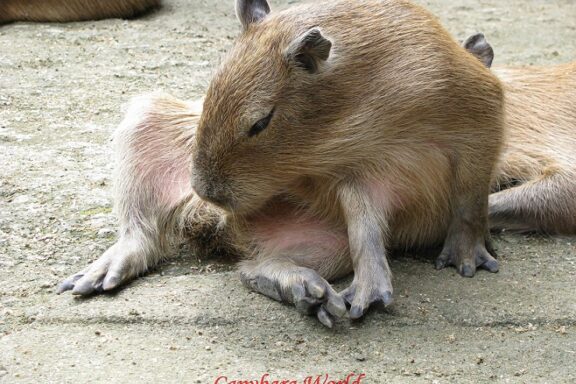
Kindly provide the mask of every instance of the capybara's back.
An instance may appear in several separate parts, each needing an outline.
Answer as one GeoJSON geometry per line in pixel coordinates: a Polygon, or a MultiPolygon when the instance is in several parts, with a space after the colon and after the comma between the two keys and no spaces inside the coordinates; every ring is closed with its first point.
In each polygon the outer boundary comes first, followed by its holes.
{"type": "MultiPolygon", "coordinates": [[[[401,246],[428,244],[443,241],[452,213],[454,183],[467,184],[466,189],[471,189],[490,173],[500,150],[502,135],[502,89],[496,77],[475,58],[464,50],[427,11],[407,1],[373,1],[336,1],[304,4],[276,14],[272,13],[259,22],[248,25],[212,81],[208,91],[198,135],[199,143],[196,155],[196,189],[204,197],[218,204],[233,206],[235,210],[251,210],[279,191],[295,184],[301,176],[326,177],[332,181],[314,183],[311,194],[304,190],[305,199],[314,202],[334,189],[332,174],[372,181],[371,189],[379,189],[393,207],[392,242],[401,246]],[[274,117],[266,131],[249,139],[247,123],[272,112],[274,117]],[[460,167],[458,171],[452,169],[457,161],[460,167]]],[[[318,208],[337,216],[341,212],[321,199],[318,208]]]]}

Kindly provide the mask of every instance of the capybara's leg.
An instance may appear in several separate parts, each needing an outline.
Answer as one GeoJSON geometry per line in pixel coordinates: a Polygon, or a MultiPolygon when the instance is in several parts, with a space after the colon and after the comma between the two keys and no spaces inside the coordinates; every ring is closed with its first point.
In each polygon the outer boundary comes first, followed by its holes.
{"type": "Polygon", "coordinates": [[[518,186],[507,189],[491,194],[489,198],[489,221],[492,229],[506,229],[522,231],[533,231],[551,234],[576,234],[576,175],[560,172],[549,172],[538,179],[530,181],[518,186]]]}
{"type": "Polygon", "coordinates": [[[119,238],[102,256],[85,269],[71,276],[60,285],[58,292],[70,290],[75,294],[86,295],[112,289],[132,279],[158,263],[162,259],[174,252],[174,248],[182,239],[181,227],[186,220],[178,216],[184,210],[178,208],[194,205],[201,209],[210,209],[191,192],[190,179],[192,142],[201,108],[198,104],[186,103],[163,94],[153,94],[136,98],[132,101],[124,119],[114,134],[116,169],[114,177],[115,195],[115,211],[120,221],[119,238]]]}
{"type": "Polygon", "coordinates": [[[342,210],[347,222],[347,230],[349,241],[350,255],[353,263],[354,277],[352,284],[341,293],[345,300],[351,305],[350,312],[350,318],[355,319],[362,317],[372,303],[382,302],[385,306],[391,304],[393,299],[392,273],[388,264],[385,240],[388,234],[388,218],[389,210],[386,202],[378,201],[374,196],[374,188],[368,183],[349,182],[340,186],[339,195],[342,210]]]}
{"type": "Polygon", "coordinates": [[[349,256],[346,231],[335,229],[318,220],[290,215],[283,215],[283,210],[278,210],[276,215],[251,221],[249,228],[253,247],[253,257],[240,263],[240,272],[243,283],[250,288],[275,300],[293,303],[300,312],[307,314],[315,314],[324,325],[331,327],[335,318],[342,317],[346,312],[346,307],[343,299],[333,288],[328,281],[347,275],[353,270],[349,256]]]}
{"type": "MultiPolygon", "coordinates": [[[[491,253],[493,251],[490,245],[488,221],[488,199],[492,170],[498,151],[497,144],[486,142],[486,145],[492,144],[494,148],[488,153],[484,153],[478,148],[470,149],[469,153],[459,153],[454,165],[453,186],[452,216],[442,251],[436,262],[436,268],[440,269],[450,265],[454,266],[462,276],[469,277],[474,276],[477,268],[485,269],[491,272],[497,272],[499,267],[497,261],[491,253]]],[[[487,119],[486,124],[494,127],[499,126],[500,121],[498,116],[492,121],[487,119]]],[[[480,125],[478,131],[484,128],[480,125]]]]}

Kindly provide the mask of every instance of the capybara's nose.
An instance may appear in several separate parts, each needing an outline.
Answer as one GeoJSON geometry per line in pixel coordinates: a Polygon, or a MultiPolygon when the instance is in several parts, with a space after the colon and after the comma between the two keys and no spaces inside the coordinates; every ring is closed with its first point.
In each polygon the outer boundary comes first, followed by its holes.
{"type": "Polygon", "coordinates": [[[230,195],[224,187],[218,183],[207,179],[198,174],[193,174],[192,181],[192,188],[197,195],[202,199],[212,203],[226,209],[230,209],[232,205],[230,195]]]}

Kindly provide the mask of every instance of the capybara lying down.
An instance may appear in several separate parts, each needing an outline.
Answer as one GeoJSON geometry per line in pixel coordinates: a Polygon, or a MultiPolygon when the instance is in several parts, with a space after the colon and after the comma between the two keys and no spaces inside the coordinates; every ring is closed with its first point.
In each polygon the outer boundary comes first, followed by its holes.
{"type": "Polygon", "coordinates": [[[129,18],[137,16],[160,5],[161,0],[0,0],[0,24],[5,23],[19,21],[54,22],[61,22],[95,20],[109,18],[129,18]]]}
{"type": "Polygon", "coordinates": [[[186,102],[158,93],[135,98],[115,134],[116,155],[115,204],[120,221],[119,239],[94,263],[64,281],[57,291],[85,295],[111,290],[138,276],[174,252],[176,246],[188,238],[199,252],[231,252],[241,257],[240,276],[246,286],[274,299],[293,303],[302,312],[315,315],[327,326],[348,313],[352,320],[361,317],[373,302],[392,303],[392,275],[387,260],[388,250],[443,245],[435,267],[455,266],[462,276],[473,276],[479,267],[495,273],[499,267],[489,244],[489,227],[576,234],[576,114],[574,108],[576,76],[575,64],[545,69],[506,69],[489,71],[493,53],[481,35],[459,45],[427,11],[405,0],[314,2],[272,14],[267,1],[236,1],[236,12],[244,29],[211,82],[204,101],[186,102]],[[329,282],[354,272],[354,280],[344,291],[337,293],[329,282]]]}

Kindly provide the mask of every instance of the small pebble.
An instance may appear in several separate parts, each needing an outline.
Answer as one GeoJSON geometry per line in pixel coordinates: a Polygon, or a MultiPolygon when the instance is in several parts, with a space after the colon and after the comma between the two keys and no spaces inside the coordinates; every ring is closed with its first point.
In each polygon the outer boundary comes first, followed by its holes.
{"type": "Polygon", "coordinates": [[[26,203],[30,201],[30,197],[27,195],[20,195],[16,197],[12,200],[12,203],[19,204],[26,203]]]}
{"type": "Polygon", "coordinates": [[[356,354],[355,353],[354,357],[356,360],[362,362],[366,360],[366,358],[364,354],[358,354],[360,353],[356,354]]]}
{"type": "Polygon", "coordinates": [[[103,228],[99,230],[97,234],[99,238],[105,238],[113,236],[116,232],[114,229],[110,228],[103,228]]]}

